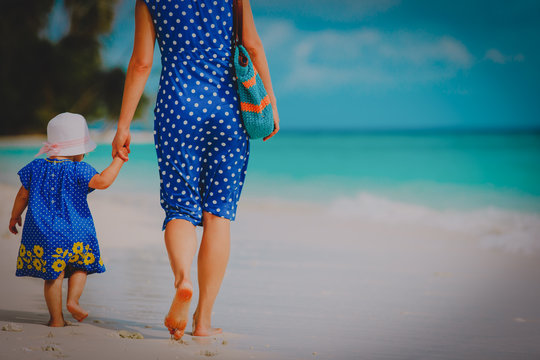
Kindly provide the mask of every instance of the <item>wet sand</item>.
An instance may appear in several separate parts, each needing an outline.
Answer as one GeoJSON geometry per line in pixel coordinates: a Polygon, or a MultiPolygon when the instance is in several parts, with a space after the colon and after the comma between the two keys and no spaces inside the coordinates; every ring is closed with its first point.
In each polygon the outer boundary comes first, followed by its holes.
{"type": "MultiPolygon", "coordinates": [[[[160,229],[163,215],[155,196],[120,193],[115,188],[89,196],[107,273],[90,276],[80,304],[91,313],[84,323],[57,329],[46,328],[47,313],[42,294],[42,280],[14,277],[19,237],[8,234],[7,225],[16,188],[0,184],[0,215],[2,246],[0,266],[0,328],[12,323],[22,332],[0,331],[1,359],[34,359],[58,356],[82,359],[111,358],[147,359],[151,358],[284,359],[540,359],[540,255],[534,246],[526,250],[487,240],[498,224],[487,224],[483,233],[465,226],[442,226],[436,221],[411,220],[395,221],[392,214],[373,216],[347,211],[346,207],[266,198],[244,198],[232,227],[232,253],[226,276],[214,309],[214,325],[224,329],[225,334],[205,339],[185,335],[182,343],[171,341],[162,322],[175,292],[160,229]],[[121,338],[121,330],[140,333],[145,339],[121,338]]],[[[502,235],[518,242],[517,234],[510,232],[502,235]]],[[[190,313],[194,310],[198,292],[196,287],[190,313]]],[[[66,311],[66,319],[75,322],[66,311]]],[[[196,266],[191,273],[196,280],[196,266]]],[[[439,217],[451,216],[440,212],[439,217]]]]}

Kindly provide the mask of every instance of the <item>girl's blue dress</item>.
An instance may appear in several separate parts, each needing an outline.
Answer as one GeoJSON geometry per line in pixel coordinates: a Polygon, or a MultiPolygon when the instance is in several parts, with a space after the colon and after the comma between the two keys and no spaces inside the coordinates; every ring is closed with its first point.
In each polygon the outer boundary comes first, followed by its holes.
{"type": "Polygon", "coordinates": [[[203,211],[231,220],[235,219],[237,206],[243,186],[249,157],[249,140],[241,119],[231,54],[233,18],[232,0],[211,1],[207,0],[144,0],[151,15],[160,49],[162,69],[155,110],[155,141],[161,181],[161,204],[166,213],[163,228],[173,219],[184,219],[195,225],[202,225],[202,215],[203,211]]]}
{"type": "Polygon", "coordinates": [[[84,162],[74,162],[70,160],[36,159],[29,163],[18,172],[23,187],[29,191],[28,207],[25,218],[17,263],[16,275],[36,277],[48,280],[55,279],[65,270],[65,277],[69,277],[75,270],[83,270],[89,274],[105,272],[105,268],[101,258],[93,220],[87,202],[87,194],[94,189],[88,188],[88,183],[97,172],[92,166],[84,162]]]}

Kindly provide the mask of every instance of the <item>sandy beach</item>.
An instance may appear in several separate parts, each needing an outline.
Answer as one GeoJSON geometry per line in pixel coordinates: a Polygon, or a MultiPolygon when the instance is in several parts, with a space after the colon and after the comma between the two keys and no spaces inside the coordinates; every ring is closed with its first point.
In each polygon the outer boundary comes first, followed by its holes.
{"type": "Polygon", "coordinates": [[[491,210],[489,216],[475,212],[458,214],[398,203],[386,207],[387,211],[373,211],[382,201],[366,196],[338,200],[328,205],[273,198],[244,198],[240,204],[237,221],[232,226],[232,252],[227,274],[215,307],[214,325],[224,329],[224,334],[209,339],[185,335],[182,342],[171,341],[162,321],[173,295],[173,282],[160,230],[162,215],[157,199],[150,195],[122,193],[114,184],[108,191],[94,193],[89,197],[107,273],[90,276],[81,303],[91,314],[83,323],[77,323],[65,312],[72,325],[65,328],[48,328],[41,279],[14,278],[15,263],[20,237],[8,234],[7,225],[16,188],[11,185],[0,185],[0,216],[2,244],[0,267],[0,327],[0,355],[1,359],[32,359],[55,358],[203,359],[209,357],[220,359],[534,359],[540,357],[540,254],[532,230],[540,225],[535,215],[512,218],[505,211],[491,210]],[[122,338],[126,331],[141,334],[145,339],[122,338]]]}

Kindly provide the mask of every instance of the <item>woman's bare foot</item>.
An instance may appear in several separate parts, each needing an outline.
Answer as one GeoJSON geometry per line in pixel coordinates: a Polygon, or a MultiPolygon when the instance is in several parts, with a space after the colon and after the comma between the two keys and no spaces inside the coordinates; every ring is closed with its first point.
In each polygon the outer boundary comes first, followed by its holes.
{"type": "Polygon", "coordinates": [[[195,336],[210,336],[218,334],[220,334],[223,332],[221,328],[213,328],[209,326],[204,326],[197,321],[198,315],[196,311],[193,316],[192,329],[192,335],[195,336]]]}
{"type": "Polygon", "coordinates": [[[189,308],[193,292],[192,284],[188,281],[183,281],[177,289],[176,293],[170,308],[169,312],[164,321],[164,324],[168,329],[171,335],[173,335],[176,340],[178,340],[184,335],[184,331],[187,324],[189,308]]]}
{"type": "Polygon", "coordinates": [[[66,307],[68,310],[77,321],[81,322],[88,316],[88,312],[85,311],[78,303],[74,302],[67,302],[66,307]]]}
{"type": "Polygon", "coordinates": [[[64,319],[56,320],[53,321],[51,318],[47,324],[47,326],[52,327],[63,327],[68,325],[68,324],[64,319]]]}

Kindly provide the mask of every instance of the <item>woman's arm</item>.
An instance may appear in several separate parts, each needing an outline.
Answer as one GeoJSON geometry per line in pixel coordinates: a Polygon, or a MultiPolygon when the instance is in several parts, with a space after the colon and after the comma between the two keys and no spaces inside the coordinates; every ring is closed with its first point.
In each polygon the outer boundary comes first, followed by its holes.
{"type": "Polygon", "coordinates": [[[9,229],[11,233],[16,234],[18,233],[16,225],[22,226],[21,216],[27,206],[29,197],[29,192],[22,185],[17,194],[15,199],[11,216],[9,224],[9,229]]]}
{"type": "Polygon", "coordinates": [[[265,141],[275,135],[279,130],[279,118],[276,99],[272,86],[269,69],[263,45],[256,29],[249,0],[243,0],[243,44],[248,52],[253,63],[259,74],[270,99],[273,110],[274,124],[274,128],[273,132],[264,138],[265,141]]]}
{"type": "MultiPolygon", "coordinates": [[[[133,51],[127,70],[123,96],[116,135],[112,143],[112,154],[113,158],[117,155],[119,149],[125,146],[130,153],[129,147],[131,138],[129,130],[131,122],[142,94],[151,70],[156,36],[151,16],[145,4],[141,0],[137,0],[135,10],[135,31],[133,51]]],[[[125,161],[129,160],[121,152],[119,156],[125,161]]]]}

